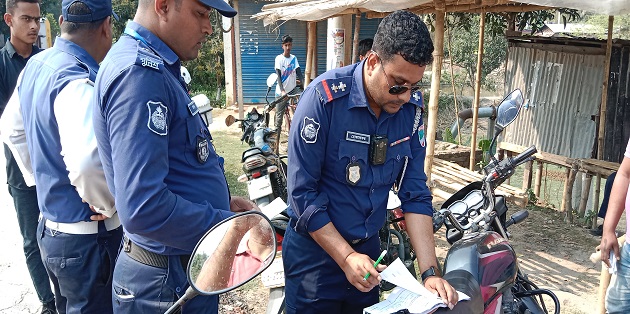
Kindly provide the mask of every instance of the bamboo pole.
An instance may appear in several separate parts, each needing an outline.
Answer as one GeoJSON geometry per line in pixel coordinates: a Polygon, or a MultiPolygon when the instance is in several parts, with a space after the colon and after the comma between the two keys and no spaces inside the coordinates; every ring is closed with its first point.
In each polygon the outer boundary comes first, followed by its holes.
{"type": "Polygon", "coordinates": [[[577,166],[573,165],[571,168],[567,168],[566,172],[567,178],[565,182],[564,191],[564,196],[562,202],[561,208],[561,212],[565,212],[565,222],[573,223],[573,212],[572,201],[573,187],[575,180],[577,172],[577,166]]]}
{"type": "Polygon", "coordinates": [[[358,48],[359,40],[359,36],[361,20],[361,14],[359,13],[355,15],[355,25],[353,41],[352,56],[352,64],[356,63],[357,62],[358,48]]]}
{"type": "Polygon", "coordinates": [[[530,161],[526,163],[525,162],[525,166],[523,175],[523,179],[522,190],[526,191],[531,188],[532,177],[533,171],[532,172],[533,166],[534,161],[530,161]]]}
{"type": "Polygon", "coordinates": [[[438,103],[439,99],[441,70],[443,58],[444,42],[444,23],[445,19],[444,0],[435,0],[435,6],[443,9],[435,12],[435,30],[434,45],[435,49],[433,53],[432,76],[430,97],[429,106],[429,116],[426,137],[426,141],[427,145],[425,163],[424,169],[427,176],[427,183],[431,183],[431,170],[433,162],[435,146],[435,141],[437,126],[438,103]]]}
{"type": "Polygon", "coordinates": [[[307,27],[307,33],[308,37],[307,42],[307,56],[304,83],[304,87],[305,89],[311,80],[311,75],[313,68],[313,61],[315,56],[314,53],[316,45],[315,41],[316,41],[316,22],[308,22],[307,27]]]}
{"type": "Polygon", "coordinates": [[[597,155],[597,159],[602,159],[603,157],[604,141],[606,117],[607,97],[610,73],[610,62],[612,46],[612,37],[614,20],[614,16],[609,16],[608,27],[608,35],[607,42],[606,55],[603,78],[602,95],[600,107],[599,127],[598,138],[597,155]]]}
{"type": "Polygon", "coordinates": [[[477,134],[478,120],[478,114],[480,94],[481,82],[482,63],[484,44],[485,16],[485,14],[483,11],[480,16],[479,39],[478,52],[478,56],[476,72],[475,87],[475,92],[473,110],[473,120],[471,140],[471,148],[469,169],[474,171],[475,163],[475,154],[477,142],[476,138],[477,134]]]}
{"type": "Polygon", "coordinates": [[[594,218],[592,222],[591,228],[593,229],[597,228],[597,218],[596,216],[599,209],[600,200],[601,186],[601,175],[597,174],[596,176],[595,174],[594,194],[594,198],[592,210],[594,214],[594,218]]]}
{"type": "MultiPolygon", "coordinates": [[[[446,29],[448,41],[447,40],[449,55],[450,71],[453,96],[455,109],[455,117],[456,121],[459,121],[459,113],[457,99],[455,84],[454,77],[454,73],[452,56],[451,43],[451,38],[450,27],[447,27],[446,29]]],[[[461,132],[459,123],[457,123],[458,138],[457,139],[458,145],[461,145],[461,132]]]]}
{"type": "MultiPolygon", "coordinates": [[[[612,37],[614,21],[614,16],[609,16],[608,27],[608,33],[605,64],[603,76],[602,95],[600,107],[600,112],[597,153],[597,157],[601,160],[603,157],[606,117],[607,97],[610,73],[610,62],[612,46],[612,37]]],[[[602,266],[600,285],[598,291],[598,308],[600,313],[605,313],[605,292],[610,282],[610,275],[605,274],[604,266],[602,266]],[[603,277],[607,275],[607,279],[603,277]]],[[[598,174],[596,178],[596,196],[597,196],[595,204],[599,203],[599,196],[601,180],[601,176],[598,174]]],[[[594,216],[592,227],[594,229],[597,225],[597,217],[594,216]]],[[[597,213],[596,207],[594,204],[593,213],[597,213]]]]}

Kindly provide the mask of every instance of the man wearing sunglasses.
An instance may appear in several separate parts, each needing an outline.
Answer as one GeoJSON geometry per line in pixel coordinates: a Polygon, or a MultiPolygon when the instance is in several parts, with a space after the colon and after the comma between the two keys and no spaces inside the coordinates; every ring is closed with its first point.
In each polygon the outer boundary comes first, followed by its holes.
{"type": "Polygon", "coordinates": [[[375,35],[372,50],[362,62],[326,72],[311,83],[302,95],[294,120],[297,124],[289,136],[289,168],[288,177],[290,226],[283,241],[283,260],[285,272],[287,313],[362,313],[362,309],[379,301],[379,274],[386,266],[373,266],[380,252],[378,230],[384,225],[389,190],[396,182],[412,243],[418,255],[418,265],[425,287],[438,294],[452,307],[457,301],[455,290],[434,272],[437,268],[432,227],[432,198],[426,184],[426,176],[423,170],[426,145],[422,120],[423,104],[417,83],[421,81],[426,65],[432,61],[433,44],[426,26],[418,16],[405,11],[397,11],[383,19],[375,35]]]}

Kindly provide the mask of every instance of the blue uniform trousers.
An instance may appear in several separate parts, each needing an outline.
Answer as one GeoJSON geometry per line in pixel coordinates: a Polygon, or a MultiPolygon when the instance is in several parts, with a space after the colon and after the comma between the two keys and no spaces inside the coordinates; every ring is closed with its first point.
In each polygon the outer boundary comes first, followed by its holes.
{"type": "MultiPolygon", "coordinates": [[[[145,265],[133,259],[125,252],[121,250],[115,267],[112,297],[115,313],[125,314],[130,313],[164,313],[178,298],[184,294],[188,286],[186,274],[180,260],[179,256],[169,256],[168,268],[162,268],[145,265]]],[[[218,296],[204,296],[200,295],[185,303],[182,309],[182,313],[218,313],[218,296]]]]}
{"type": "MultiPolygon", "coordinates": [[[[19,227],[23,240],[23,248],[27,267],[39,300],[45,304],[54,300],[54,296],[52,292],[48,275],[42,261],[40,251],[37,240],[37,229],[40,212],[37,201],[37,193],[35,189],[24,189],[19,186],[26,186],[20,172],[20,176],[8,176],[8,189],[13,201],[16,212],[19,227]],[[16,180],[20,180],[20,182],[11,182],[16,180]]],[[[13,156],[5,145],[5,153],[7,157],[7,173],[14,171],[20,171],[13,156]]]]}
{"type": "Polygon", "coordinates": [[[118,249],[122,240],[122,226],[110,231],[105,230],[104,222],[99,222],[99,234],[69,234],[50,229],[45,226],[45,217],[39,221],[37,232],[42,258],[55,289],[55,300],[58,313],[112,313],[111,298],[112,275],[118,249]]]}
{"type": "MultiPolygon", "coordinates": [[[[345,274],[336,262],[309,236],[298,234],[291,228],[287,228],[283,243],[283,250],[282,254],[285,274],[286,308],[286,314],[310,314],[323,313],[330,314],[341,313],[345,314],[362,313],[364,308],[379,302],[379,290],[377,286],[368,293],[363,293],[350,284],[346,278],[345,274]]],[[[378,259],[380,243],[379,238],[375,235],[363,243],[353,246],[354,250],[360,253],[366,254],[374,260],[378,259]]]]}

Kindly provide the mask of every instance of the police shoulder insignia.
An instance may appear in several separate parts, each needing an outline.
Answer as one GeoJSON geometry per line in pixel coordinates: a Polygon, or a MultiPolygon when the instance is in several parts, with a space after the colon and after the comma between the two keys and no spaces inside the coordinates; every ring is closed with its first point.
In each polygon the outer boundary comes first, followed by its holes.
{"type": "Polygon", "coordinates": [[[311,118],[307,117],[304,118],[304,119],[302,128],[300,134],[305,143],[310,143],[308,144],[314,143],[317,141],[317,137],[320,126],[318,122],[311,118]]]}
{"type": "Polygon", "coordinates": [[[154,70],[160,71],[163,66],[163,61],[156,55],[150,52],[143,49],[139,49],[137,53],[137,55],[136,64],[141,66],[144,67],[150,68],[154,70]]]}
{"type": "Polygon", "coordinates": [[[343,96],[349,94],[352,83],[352,76],[348,76],[346,77],[342,77],[329,79],[325,79],[319,82],[315,87],[323,103],[328,103],[335,99],[343,96]]]}
{"type": "Polygon", "coordinates": [[[149,101],[147,104],[149,114],[147,126],[153,132],[159,135],[164,136],[168,134],[167,114],[168,108],[160,102],[149,101]]]}
{"type": "Polygon", "coordinates": [[[423,97],[422,93],[420,91],[416,91],[412,93],[410,98],[409,103],[411,103],[422,108],[424,108],[423,97]]]}

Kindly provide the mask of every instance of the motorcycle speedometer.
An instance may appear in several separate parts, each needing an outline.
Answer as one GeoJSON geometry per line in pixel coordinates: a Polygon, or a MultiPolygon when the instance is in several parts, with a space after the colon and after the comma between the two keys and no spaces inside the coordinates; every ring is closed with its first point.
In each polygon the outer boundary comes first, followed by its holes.
{"type": "Polygon", "coordinates": [[[259,118],[259,114],[256,112],[251,112],[250,114],[250,118],[255,121],[256,120],[260,119],[259,118]]]}

